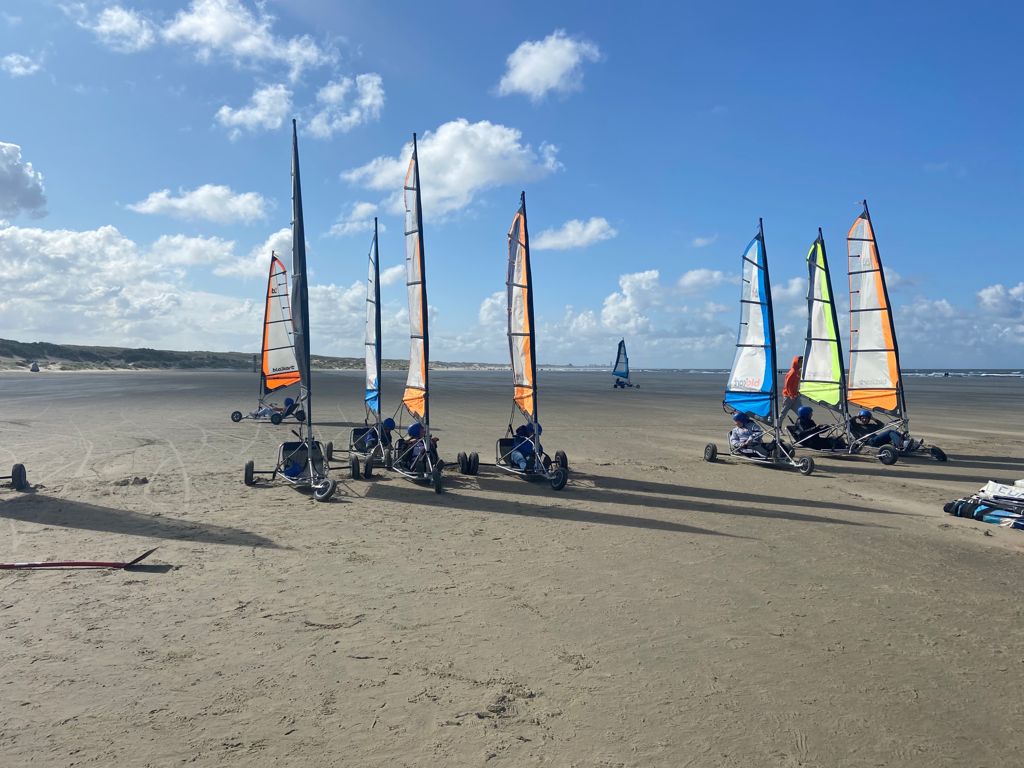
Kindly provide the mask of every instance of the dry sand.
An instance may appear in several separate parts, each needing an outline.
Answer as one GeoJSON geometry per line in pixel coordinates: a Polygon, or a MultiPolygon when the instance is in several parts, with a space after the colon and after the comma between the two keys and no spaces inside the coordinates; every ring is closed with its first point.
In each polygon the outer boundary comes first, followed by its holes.
{"type": "MultiPolygon", "coordinates": [[[[1008,766],[1021,764],[1024,661],[1020,586],[1024,578],[1024,533],[948,517],[940,506],[989,480],[1024,478],[1024,380],[912,379],[908,384],[915,429],[949,451],[949,464],[909,459],[887,468],[868,458],[822,459],[815,475],[699,460],[704,442],[722,439],[730,424],[720,408],[721,377],[646,374],[640,390],[620,392],[601,374],[545,374],[541,412],[546,448],[567,450],[574,473],[563,493],[484,470],[476,479],[452,475],[442,497],[390,474],[367,482],[341,479],[337,499],[321,505],[285,486],[243,487],[243,462],[271,463],[285,428],[228,421],[229,411],[254,405],[254,376],[234,373],[26,374],[0,375],[4,412],[0,464],[26,463],[33,493],[0,490],[0,559],[130,558],[158,544],[150,569],[132,572],[0,572],[0,762],[4,766],[819,766],[1008,766]]],[[[475,449],[488,461],[510,411],[508,374],[446,372],[434,375],[433,418],[444,456],[475,449]]],[[[322,438],[345,446],[350,425],[362,420],[358,374],[317,374],[315,412],[322,438]]],[[[394,404],[400,379],[386,378],[385,399],[394,404]]]]}

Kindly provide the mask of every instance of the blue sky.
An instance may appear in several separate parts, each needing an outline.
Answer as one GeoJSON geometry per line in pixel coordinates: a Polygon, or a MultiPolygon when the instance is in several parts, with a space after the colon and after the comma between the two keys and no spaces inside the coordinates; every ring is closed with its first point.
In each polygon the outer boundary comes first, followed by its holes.
{"type": "MultiPolygon", "coordinates": [[[[631,3],[516,3],[253,2],[246,0],[17,3],[0,10],[0,221],[0,264],[20,288],[0,302],[0,336],[20,339],[198,349],[255,350],[269,249],[288,250],[290,117],[299,119],[306,224],[312,280],[313,350],[327,354],[360,354],[368,223],[379,215],[383,267],[402,264],[401,219],[394,206],[410,135],[419,132],[433,356],[437,359],[501,361],[508,354],[503,327],[504,239],[522,188],[527,190],[541,362],[610,362],[618,338],[626,335],[635,367],[726,367],[731,360],[737,319],[739,256],[763,216],[775,287],[781,360],[803,349],[805,254],[821,225],[838,287],[845,285],[845,235],[864,196],[869,200],[893,295],[905,366],[1020,366],[1024,360],[1024,272],[1014,254],[1024,201],[1019,32],[1024,15],[1013,3],[780,4],[631,3]]],[[[386,357],[406,356],[404,293],[397,269],[384,287],[386,357]]]]}

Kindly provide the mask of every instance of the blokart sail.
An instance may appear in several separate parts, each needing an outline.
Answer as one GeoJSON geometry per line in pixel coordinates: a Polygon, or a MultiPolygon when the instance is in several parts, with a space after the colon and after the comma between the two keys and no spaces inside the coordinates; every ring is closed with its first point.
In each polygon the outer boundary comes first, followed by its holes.
{"type": "MultiPolygon", "coordinates": [[[[506,435],[496,442],[496,467],[527,478],[547,479],[555,490],[561,490],[568,480],[568,461],[564,452],[557,451],[553,462],[545,453],[540,442],[541,428],[538,419],[536,348],[532,277],[525,197],[522,191],[519,207],[508,233],[507,296],[508,318],[508,337],[513,378],[513,408],[506,435]],[[523,423],[517,428],[513,427],[517,410],[523,423]]],[[[467,474],[475,474],[477,460],[474,455],[459,454],[460,470],[467,474]]]]}
{"type": "Polygon", "coordinates": [[[257,408],[246,416],[240,411],[234,411],[231,416],[233,422],[249,419],[279,424],[285,418],[293,417],[298,421],[302,421],[306,415],[294,398],[287,398],[283,407],[269,402],[270,395],[300,382],[301,378],[295,354],[294,329],[289,298],[286,266],[272,251],[266,292],[261,355],[259,388],[257,408]]]}
{"type": "Polygon", "coordinates": [[[843,359],[836,308],[823,236],[819,227],[818,234],[807,255],[808,277],[808,320],[800,388],[800,396],[841,414],[844,419],[846,415],[845,378],[843,366],[843,359]]]}
{"type": "MultiPolygon", "coordinates": [[[[777,366],[774,321],[769,269],[762,222],[760,219],[758,231],[743,252],[741,266],[740,322],[735,354],[723,401],[723,409],[728,413],[741,413],[757,424],[764,434],[773,440],[770,448],[762,453],[730,450],[733,455],[754,461],[797,468],[803,474],[810,474],[815,466],[812,458],[796,459],[794,451],[782,440],[777,395],[777,366]]],[[[713,462],[718,456],[717,445],[710,443],[705,447],[704,460],[713,462]]]]}
{"type": "Polygon", "coordinates": [[[350,434],[349,451],[350,470],[353,479],[370,478],[376,466],[388,466],[391,461],[391,431],[395,422],[391,419],[381,419],[381,327],[378,222],[374,217],[374,233],[368,259],[368,268],[365,331],[365,381],[364,402],[366,413],[365,426],[353,429],[350,434]]]}
{"type": "Polygon", "coordinates": [[[428,310],[422,222],[420,183],[416,134],[413,134],[412,153],[404,183],[406,266],[409,322],[410,326],[410,354],[408,375],[399,413],[404,409],[412,419],[406,439],[398,441],[392,464],[394,470],[413,480],[429,481],[437,493],[442,492],[442,463],[438,457],[435,443],[430,434],[429,407],[429,347],[428,310]]]}
{"type": "MultiPolygon", "coordinates": [[[[939,461],[945,461],[945,454],[936,447],[926,447],[923,440],[910,440],[909,423],[894,320],[884,272],[868,207],[864,199],[862,213],[858,216],[848,233],[848,265],[850,292],[850,360],[847,397],[851,413],[855,408],[883,414],[883,426],[872,434],[893,429],[902,435],[910,447],[903,450],[903,455],[926,451],[939,461]]],[[[873,435],[859,435],[860,440],[868,439],[873,435]]]]}
{"type": "Polygon", "coordinates": [[[244,471],[244,483],[253,486],[257,475],[270,475],[271,479],[279,477],[296,487],[310,490],[317,501],[327,501],[335,491],[335,482],[329,478],[329,459],[320,443],[313,438],[309,328],[308,285],[296,121],[292,120],[292,196],[293,208],[292,231],[292,284],[295,312],[292,317],[295,357],[300,389],[298,401],[306,415],[296,434],[298,441],[283,442],[279,448],[277,464],[273,470],[255,471],[253,460],[246,463],[244,471]]]}
{"type": "Polygon", "coordinates": [[[626,388],[634,386],[630,380],[629,360],[624,339],[619,342],[617,350],[615,364],[614,362],[612,373],[616,378],[613,388],[626,388]]]}

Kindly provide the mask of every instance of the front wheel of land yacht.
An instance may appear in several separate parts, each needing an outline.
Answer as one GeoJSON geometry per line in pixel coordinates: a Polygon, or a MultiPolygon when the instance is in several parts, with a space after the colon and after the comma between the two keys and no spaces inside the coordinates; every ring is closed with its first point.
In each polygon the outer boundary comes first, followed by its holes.
{"type": "Polygon", "coordinates": [[[568,470],[558,465],[554,470],[550,482],[552,489],[556,491],[562,490],[566,485],[568,478],[568,470]]]}
{"type": "Polygon", "coordinates": [[[301,423],[305,422],[306,416],[305,412],[301,410],[297,410],[294,415],[297,421],[301,423]]]}
{"type": "Polygon", "coordinates": [[[366,458],[363,467],[363,476],[365,479],[369,479],[373,476],[374,466],[374,459],[372,454],[366,458]]]}
{"type": "Polygon", "coordinates": [[[244,484],[247,486],[251,486],[255,484],[254,475],[254,460],[248,460],[244,467],[244,484]]]}
{"type": "Polygon", "coordinates": [[[717,451],[717,446],[714,444],[707,444],[704,450],[703,457],[704,461],[709,462],[713,462],[716,460],[718,452],[717,451]]]}
{"type": "Polygon", "coordinates": [[[329,500],[333,495],[336,489],[336,481],[328,479],[313,487],[313,496],[316,501],[325,502],[329,500]]]}
{"type": "Polygon", "coordinates": [[[877,456],[878,460],[884,465],[892,465],[896,463],[898,459],[898,453],[892,446],[884,446],[879,449],[877,456]]]}
{"type": "Polygon", "coordinates": [[[936,446],[933,446],[929,448],[930,455],[937,461],[942,462],[946,462],[948,458],[944,451],[940,448],[936,446]]]}
{"type": "Polygon", "coordinates": [[[333,458],[333,448],[334,450],[333,442],[330,441],[325,444],[324,449],[324,456],[326,461],[330,462],[333,458]]]}
{"type": "Polygon", "coordinates": [[[360,479],[360,473],[359,460],[355,455],[350,458],[350,466],[351,478],[355,480],[360,479]]]}
{"type": "Polygon", "coordinates": [[[443,492],[443,486],[442,467],[440,465],[435,466],[431,474],[431,483],[435,493],[440,494],[443,492]]]}
{"type": "Polygon", "coordinates": [[[27,475],[25,467],[23,464],[17,463],[13,465],[11,472],[11,483],[13,488],[18,491],[23,491],[28,489],[27,475]]]}
{"type": "Polygon", "coordinates": [[[467,454],[464,452],[459,452],[457,456],[457,462],[460,474],[466,475],[469,474],[469,462],[467,454]]]}
{"type": "Polygon", "coordinates": [[[813,473],[815,466],[813,458],[805,457],[798,460],[797,465],[798,471],[803,475],[807,476],[813,473]]]}
{"type": "Polygon", "coordinates": [[[468,456],[468,463],[469,475],[477,475],[479,470],[479,454],[476,452],[471,452],[468,456]]]}
{"type": "Polygon", "coordinates": [[[241,421],[244,415],[239,411],[236,410],[231,413],[231,420],[236,423],[241,421]]]}
{"type": "Polygon", "coordinates": [[[569,468],[569,464],[567,456],[565,452],[561,450],[557,450],[555,454],[555,460],[560,466],[566,470],[570,469],[569,468]]]}
{"type": "Polygon", "coordinates": [[[276,412],[270,415],[270,420],[273,425],[279,425],[282,421],[282,415],[276,412]]]}

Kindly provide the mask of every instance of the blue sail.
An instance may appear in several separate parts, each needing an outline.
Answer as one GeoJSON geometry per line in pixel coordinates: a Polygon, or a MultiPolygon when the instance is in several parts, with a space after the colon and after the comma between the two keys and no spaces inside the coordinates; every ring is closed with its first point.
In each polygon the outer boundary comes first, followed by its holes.
{"type": "Polygon", "coordinates": [[[744,250],[742,260],[741,315],[735,356],[725,393],[724,404],[736,410],[745,412],[765,420],[774,421],[776,410],[776,358],[774,346],[774,328],[766,250],[764,245],[763,228],[744,250]]]}
{"type": "Polygon", "coordinates": [[[612,372],[614,376],[629,379],[629,363],[624,340],[620,340],[618,347],[616,361],[612,372]]]}

